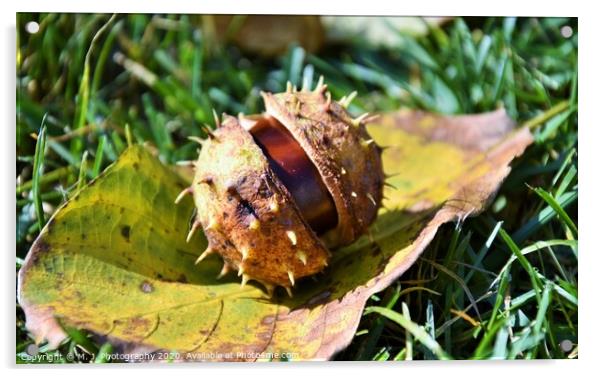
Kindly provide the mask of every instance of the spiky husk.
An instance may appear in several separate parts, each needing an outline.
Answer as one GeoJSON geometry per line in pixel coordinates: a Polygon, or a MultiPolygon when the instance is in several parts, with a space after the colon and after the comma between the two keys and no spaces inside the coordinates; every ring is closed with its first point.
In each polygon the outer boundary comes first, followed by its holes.
{"type": "Polygon", "coordinates": [[[384,177],[380,149],[366,131],[364,122],[367,117],[352,118],[342,105],[332,99],[324,86],[319,86],[315,91],[293,91],[278,94],[262,93],[266,108],[266,113],[281,122],[296,139],[318,169],[335,203],[338,215],[338,226],[321,237],[329,248],[351,243],[364,233],[375,218],[382,201],[384,177]]]}
{"type": "Polygon", "coordinates": [[[206,254],[219,253],[230,269],[237,270],[243,281],[253,279],[262,282],[270,289],[270,285],[292,286],[295,280],[319,272],[327,263],[329,252],[303,219],[290,194],[270,168],[268,161],[249,133],[241,127],[237,119],[233,117],[226,117],[221,127],[214,132],[214,137],[205,141],[196,165],[196,173],[192,188],[195,204],[198,209],[196,222],[202,225],[208,240],[208,248],[206,254]]]}
{"type": "MultiPolygon", "coordinates": [[[[321,80],[315,91],[298,91],[288,84],[287,92],[278,94],[262,93],[266,108],[266,116],[274,117],[288,129],[317,168],[335,204],[338,220],[337,227],[318,237],[304,219],[292,196],[270,167],[269,162],[251,135],[236,118],[226,116],[223,123],[216,117],[217,130],[209,134],[209,139],[201,141],[202,149],[196,165],[194,184],[182,194],[192,193],[198,211],[191,232],[202,226],[208,240],[208,249],[200,255],[199,261],[216,252],[224,258],[224,267],[220,276],[232,270],[238,271],[244,285],[250,278],[265,284],[270,296],[275,286],[284,286],[289,293],[296,280],[319,272],[326,266],[330,255],[328,248],[349,244],[363,234],[374,220],[383,198],[384,177],[381,158],[381,150],[370,137],[365,128],[366,115],[354,119],[344,110],[354,95],[337,102],[333,101],[321,80]]],[[[242,116],[239,121],[247,122],[242,116]]]]}

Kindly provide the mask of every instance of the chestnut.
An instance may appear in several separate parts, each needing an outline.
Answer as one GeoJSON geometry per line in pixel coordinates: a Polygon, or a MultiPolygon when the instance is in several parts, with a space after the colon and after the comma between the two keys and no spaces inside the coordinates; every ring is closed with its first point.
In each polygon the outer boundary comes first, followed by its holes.
{"type": "Polygon", "coordinates": [[[232,270],[237,271],[243,285],[251,279],[262,282],[270,295],[276,286],[282,286],[291,294],[291,288],[298,279],[315,274],[327,266],[331,249],[352,243],[364,233],[375,219],[383,197],[384,176],[381,157],[382,150],[370,137],[365,128],[367,113],[355,119],[345,109],[354,95],[335,102],[321,79],[315,90],[297,90],[289,84],[286,92],[276,94],[262,93],[266,109],[265,114],[233,117],[225,115],[207,139],[198,141],[203,145],[195,165],[195,176],[192,185],[181,193],[176,202],[187,194],[192,194],[197,210],[188,238],[202,226],[209,245],[196,262],[214,253],[220,254],[225,263],[220,276],[232,270]]]}

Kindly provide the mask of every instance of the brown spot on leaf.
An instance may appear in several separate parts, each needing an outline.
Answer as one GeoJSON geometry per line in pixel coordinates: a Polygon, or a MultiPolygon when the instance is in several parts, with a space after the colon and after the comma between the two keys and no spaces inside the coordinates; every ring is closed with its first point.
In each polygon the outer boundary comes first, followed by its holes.
{"type": "Polygon", "coordinates": [[[381,250],[378,244],[374,243],[372,249],[371,248],[372,256],[376,257],[377,256],[381,253],[381,250]]]}
{"type": "Polygon", "coordinates": [[[130,236],[131,228],[129,225],[125,225],[121,227],[121,235],[129,242],[130,240],[130,236]]]}
{"type": "Polygon", "coordinates": [[[36,243],[36,249],[38,252],[39,253],[44,253],[50,250],[50,246],[49,243],[42,239],[39,239],[36,243]]]}

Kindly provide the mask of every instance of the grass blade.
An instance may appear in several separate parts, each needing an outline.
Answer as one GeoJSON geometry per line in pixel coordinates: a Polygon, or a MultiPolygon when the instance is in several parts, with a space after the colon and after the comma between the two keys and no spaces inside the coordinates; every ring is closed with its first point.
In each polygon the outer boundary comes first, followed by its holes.
{"type": "MultiPolygon", "coordinates": [[[[384,328],[384,320],[382,317],[378,317],[374,322],[368,333],[367,338],[363,342],[359,350],[356,354],[356,360],[371,360],[375,348],[384,328]]],[[[401,294],[399,285],[397,285],[390,292],[385,295],[386,308],[390,309],[394,307],[402,293],[401,294]]]]}
{"type": "Polygon", "coordinates": [[[376,307],[372,306],[365,309],[365,313],[377,313],[395,322],[405,329],[409,331],[412,335],[417,340],[437,356],[440,360],[447,360],[451,359],[438,343],[420,326],[413,322],[408,320],[402,315],[390,309],[382,307],[376,307]]]}
{"type": "Polygon", "coordinates": [[[499,235],[519,261],[519,262],[526,271],[531,281],[533,288],[535,289],[537,300],[540,301],[538,290],[541,289],[541,284],[532,265],[521,252],[517,245],[507,233],[504,229],[500,229],[499,235]]]}
{"type": "Polygon", "coordinates": [[[94,162],[92,170],[92,179],[96,178],[99,174],[103,159],[104,149],[106,143],[106,139],[107,139],[106,135],[102,135],[99,139],[99,142],[97,148],[94,162]]]}
{"type": "MultiPolygon", "coordinates": [[[[406,356],[405,360],[412,360],[413,358],[413,340],[411,332],[406,328],[405,336],[406,338],[406,356]]],[[[402,302],[402,310],[403,316],[406,320],[407,322],[411,322],[411,319],[408,306],[407,306],[406,302],[402,302]]]]}
{"type": "MultiPolygon", "coordinates": [[[[524,256],[536,251],[546,248],[550,248],[556,246],[565,246],[573,248],[577,247],[578,242],[574,240],[550,240],[548,241],[538,241],[531,245],[520,250],[520,254],[524,256]]],[[[490,290],[501,278],[501,274],[507,270],[511,265],[514,261],[518,259],[517,255],[510,256],[510,258],[502,268],[499,273],[497,278],[490,284],[490,290]]]]}
{"type": "MultiPolygon", "coordinates": [[[[555,212],[553,208],[548,205],[537,214],[526,222],[523,226],[513,233],[512,237],[516,242],[521,243],[546,224],[555,217],[555,212]]],[[[565,207],[577,200],[578,196],[577,191],[570,191],[558,197],[556,200],[561,207],[565,207]]]]}
{"type": "Polygon", "coordinates": [[[546,202],[556,213],[565,224],[571,231],[574,238],[578,238],[578,232],[577,227],[575,224],[564,210],[562,205],[553,197],[549,193],[544,190],[540,188],[531,189],[546,202]]]}
{"type": "Polygon", "coordinates": [[[46,127],[45,122],[46,116],[44,116],[40,130],[38,134],[35,150],[33,170],[32,187],[32,193],[38,226],[39,230],[41,231],[45,224],[45,217],[43,209],[40,186],[40,182],[42,175],[44,162],[46,138],[46,127]]]}
{"type": "Polygon", "coordinates": [[[87,177],[87,162],[88,152],[84,150],[81,160],[77,186],[77,192],[84,188],[87,182],[86,175],[87,177]]]}
{"type": "Polygon", "coordinates": [[[470,302],[474,308],[475,312],[479,318],[479,321],[482,321],[479,311],[477,307],[476,302],[470,290],[462,278],[446,267],[436,262],[426,259],[422,259],[432,265],[437,269],[443,272],[449,276],[457,282],[462,288],[466,294],[470,302]]]}
{"type": "MultiPolygon", "coordinates": [[[[87,115],[90,92],[90,62],[93,50],[96,44],[104,32],[110,25],[116,17],[114,13],[105,24],[98,30],[94,36],[86,54],[84,62],[84,67],[77,97],[77,111],[75,119],[74,129],[78,129],[84,126],[87,115]]],[[[73,153],[78,154],[83,145],[82,139],[73,139],[72,150],[73,153]]]]}

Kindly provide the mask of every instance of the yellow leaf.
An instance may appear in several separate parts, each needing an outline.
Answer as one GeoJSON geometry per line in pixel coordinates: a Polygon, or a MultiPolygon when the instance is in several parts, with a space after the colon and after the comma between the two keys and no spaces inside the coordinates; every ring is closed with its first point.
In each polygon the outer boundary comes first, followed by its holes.
{"type": "Polygon", "coordinates": [[[385,173],[392,175],[385,193],[388,198],[369,234],[348,247],[334,251],[329,267],[315,279],[305,279],[296,284],[293,299],[281,293],[269,300],[262,290],[251,283],[242,288],[234,274],[217,281],[222,265],[219,257],[211,256],[198,265],[193,264],[206,245],[200,231],[188,245],[185,241],[193,206],[189,196],[176,206],[172,202],[186,184],[172,171],[139,146],[130,147],[113,166],[56,212],[32,247],[19,274],[19,300],[27,316],[27,328],[40,340],[45,338],[55,346],[66,336],[56,320],[106,336],[117,344],[127,344],[128,353],[143,350],[176,350],[183,360],[266,360],[284,357],[291,359],[327,359],[351,342],[367,298],[386,287],[410,267],[431,240],[440,224],[478,213],[486,206],[509,171],[509,163],[531,143],[532,137],[527,128],[514,130],[512,121],[501,110],[481,115],[449,117],[406,111],[383,115],[377,123],[367,127],[377,143],[388,147],[383,154],[385,173]]]}

